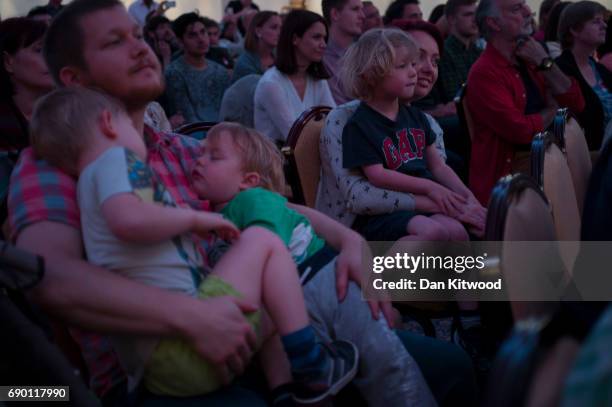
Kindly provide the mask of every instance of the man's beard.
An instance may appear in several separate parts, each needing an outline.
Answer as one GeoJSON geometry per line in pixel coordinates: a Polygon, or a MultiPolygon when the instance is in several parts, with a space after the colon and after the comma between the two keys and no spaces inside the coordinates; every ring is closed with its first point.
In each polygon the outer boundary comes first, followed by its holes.
{"type": "Polygon", "coordinates": [[[150,86],[146,88],[138,88],[132,91],[129,95],[125,97],[123,101],[128,111],[139,109],[146,106],[146,105],[160,97],[163,93],[165,88],[163,77],[161,77],[160,80],[159,85],[155,86],[150,86]]]}

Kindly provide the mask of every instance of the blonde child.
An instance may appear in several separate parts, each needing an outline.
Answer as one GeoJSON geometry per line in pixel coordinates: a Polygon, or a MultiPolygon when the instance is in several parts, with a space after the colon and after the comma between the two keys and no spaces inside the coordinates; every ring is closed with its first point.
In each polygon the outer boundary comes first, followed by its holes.
{"type": "Polygon", "coordinates": [[[310,318],[319,336],[327,340],[344,339],[355,343],[360,353],[361,367],[355,383],[370,406],[425,406],[435,404],[430,392],[415,362],[383,318],[375,319],[364,301],[358,286],[351,282],[346,297],[341,302],[336,294],[335,272],[337,251],[318,237],[307,219],[296,211],[287,207],[287,201],[279,192],[285,189],[280,152],[272,141],[253,130],[234,123],[221,123],[212,128],[208,133],[203,154],[198,159],[192,173],[193,187],[200,198],[207,198],[215,210],[219,211],[241,229],[257,226],[265,228],[279,236],[289,249],[297,265],[304,288],[304,295],[310,318]]]}
{"type": "MultiPolygon", "coordinates": [[[[215,232],[230,240],[238,237],[240,233],[233,224],[217,214],[176,207],[171,197],[146,164],[147,150],[143,138],[135,129],[123,106],[108,96],[83,88],[63,88],[55,91],[41,99],[35,109],[31,125],[31,142],[37,155],[70,174],[79,177],[77,191],[85,250],[89,261],[141,282],[203,298],[226,295],[240,297],[256,304],[263,304],[279,334],[288,357],[297,390],[295,396],[305,402],[317,402],[347,384],[355,374],[358,354],[352,343],[338,341],[331,344],[332,352],[315,341],[314,331],[309,324],[301,289],[293,261],[281,245],[262,237],[267,231],[255,228],[244,231],[236,244],[241,248],[237,255],[225,255],[212,271],[206,270],[191,233],[206,237],[208,233],[215,232]]],[[[116,338],[115,342],[120,358],[130,375],[138,381],[142,376],[147,389],[153,393],[177,396],[191,396],[213,391],[221,385],[213,365],[202,359],[192,347],[181,341],[170,339],[138,338],[116,338]]],[[[256,330],[259,324],[260,316],[258,312],[245,316],[256,330]]],[[[239,360],[225,370],[242,370],[239,360]]]]}
{"type": "Polygon", "coordinates": [[[411,240],[467,240],[468,236],[462,224],[454,218],[463,212],[470,201],[475,202],[475,197],[440,157],[434,146],[435,136],[425,115],[416,108],[404,105],[400,100],[409,100],[413,95],[417,79],[415,67],[418,55],[417,47],[408,35],[397,29],[373,29],[364,34],[348,50],[343,63],[343,83],[347,90],[362,102],[344,128],[342,138],[344,168],[361,170],[371,184],[377,187],[429,197],[437,206],[440,211],[430,214],[420,214],[415,211],[398,211],[383,215],[358,217],[353,226],[369,240],[394,241],[400,238],[411,240]]]}

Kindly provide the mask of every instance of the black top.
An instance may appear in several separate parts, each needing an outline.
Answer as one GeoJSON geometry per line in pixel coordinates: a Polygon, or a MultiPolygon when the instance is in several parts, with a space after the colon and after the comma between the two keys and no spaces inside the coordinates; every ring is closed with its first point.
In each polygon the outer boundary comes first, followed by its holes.
{"type": "MultiPolygon", "coordinates": [[[[587,142],[590,150],[599,150],[601,146],[604,130],[604,111],[600,99],[582,75],[579,69],[572,53],[568,50],[564,50],[560,57],[556,58],[556,63],[565,74],[576,79],[580,88],[585,101],[585,107],[583,111],[576,116],[579,123],[584,129],[587,142]]],[[[612,91],[612,73],[599,63],[595,63],[596,68],[606,88],[612,91]]]]}
{"type": "Polygon", "coordinates": [[[435,136],[425,115],[417,108],[400,105],[396,121],[391,120],[362,102],[344,128],[342,137],[343,147],[343,166],[350,169],[375,164],[382,164],[385,168],[395,170],[405,174],[422,178],[432,179],[433,177],[427,167],[425,148],[435,142],[435,136]]]}
{"type": "Polygon", "coordinates": [[[536,84],[531,76],[527,67],[524,63],[520,63],[517,67],[526,91],[526,104],[524,114],[529,115],[539,113],[544,109],[545,103],[536,84]]]}
{"type": "Polygon", "coordinates": [[[210,47],[206,55],[206,58],[211,60],[220,64],[229,70],[233,69],[234,65],[234,61],[227,48],[221,47],[210,47]]]}

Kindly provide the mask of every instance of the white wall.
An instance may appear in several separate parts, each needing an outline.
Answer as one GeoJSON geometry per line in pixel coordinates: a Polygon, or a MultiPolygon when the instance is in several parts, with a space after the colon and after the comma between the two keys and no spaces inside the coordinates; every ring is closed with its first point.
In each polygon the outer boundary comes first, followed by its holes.
{"type": "MultiPolygon", "coordinates": [[[[191,11],[197,8],[201,14],[209,16],[218,20],[222,16],[223,6],[229,0],[177,0],[177,8],[169,11],[168,14],[170,18],[174,18],[184,12],[191,11]]],[[[0,0],[0,15],[4,18],[25,14],[31,8],[36,5],[46,4],[47,0],[0,0]]],[[[289,4],[289,0],[254,0],[263,9],[267,9],[280,11],[282,7],[289,4]]],[[[426,19],[435,5],[446,2],[442,0],[421,0],[421,6],[426,19]]],[[[307,7],[313,11],[320,12],[320,0],[307,0],[307,7]]],[[[382,14],[390,2],[393,0],[372,0],[378,6],[382,14]]],[[[535,13],[536,13],[542,0],[526,0],[535,13]]],[[[612,0],[597,0],[608,8],[612,10],[612,0]]],[[[121,0],[126,4],[130,4],[133,0],[121,0]]],[[[64,0],[64,4],[69,2],[64,0]]]]}

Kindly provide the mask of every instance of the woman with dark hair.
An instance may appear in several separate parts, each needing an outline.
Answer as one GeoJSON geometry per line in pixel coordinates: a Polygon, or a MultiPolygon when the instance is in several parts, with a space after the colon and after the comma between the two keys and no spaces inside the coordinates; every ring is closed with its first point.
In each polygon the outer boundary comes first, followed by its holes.
{"type": "Polygon", "coordinates": [[[282,22],[280,16],[275,11],[261,11],[254,16],[247,30],[244,46],[245,50],[239,58],[235,66],[232,78],[232,83],[243,77],[250,74],[263,74],[270,67],[274,64],[274,51],[278,43],[282,22]]]}
{"type": "Polygon", "coordinates": [[[35,102],[53,88],[53,82],[42,55],[42,39],[47,27],[46,23],[28,18],[23,17],[4,20],[0,25],[0,54],[3,58],[0,71],[0,151],[17,151],[29,146],[28,133],[28,124],[35,102]]]}
{"type": "Polygon", "coordinates": [[[320,15],[306,10],[294,10],[288,14],[281,29],[276,58],[275,67],[269,69],[260,80],[255,91],[254,104],[254,122],[257,130],[278,142],[284,142],[292,125],[302,112],[313,106],[322,105],[334,107],[335,103],[326,80],[329,76],[322,63],[322,58],[326,45],[328,34],[326,22],[320,15]]]}
{"type": "Polygon", "coordinates": [[[598,47],[604,43],[606,36],[605,7],[598,3],[591,1],[581,1],[567,6],[561,15],[558,31],[558,36],[564,52],[556,61],[560,69],[566,74],[576,79],[580,87],[586,103],[585,108],[577,117],[579,123],[584,129],[587,142],[590,150],[599,150],[602,141],[604,130],[612,117],[612,73],[604,66],[596,62],[593,56],[598,47]]]}
{"type": "Polygon", "coordinates": [[[546,27],[544,31],[544,41],[548,53],[551,58],[556,58],[561,55],[561,46],[558,37],[558,29],[560,16],[563,11],[571,2],[565,1],[561,1],[554,6],[550,12],[548,18],[546,27]]]}

